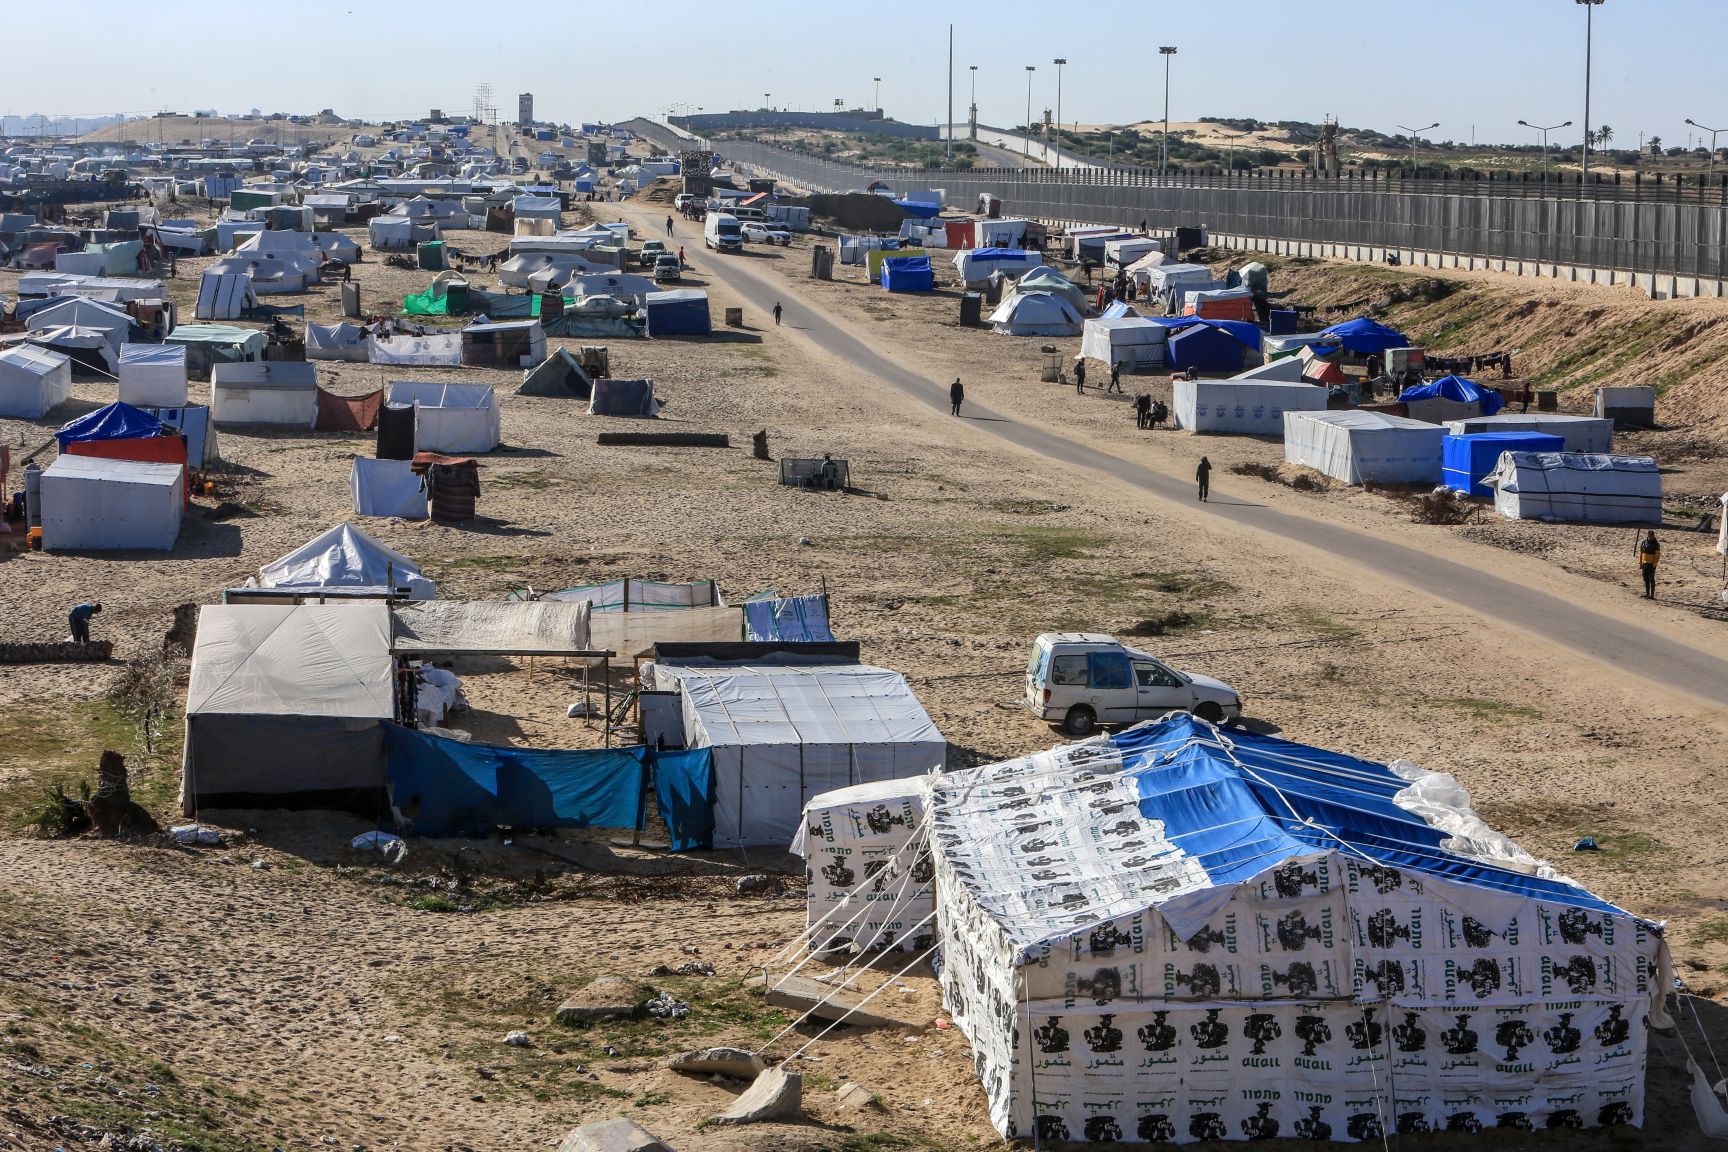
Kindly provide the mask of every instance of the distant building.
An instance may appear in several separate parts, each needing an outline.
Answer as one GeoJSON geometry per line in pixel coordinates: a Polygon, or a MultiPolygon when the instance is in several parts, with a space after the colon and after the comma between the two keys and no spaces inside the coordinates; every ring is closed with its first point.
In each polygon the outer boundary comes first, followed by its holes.
{"type": "Polygon", "coordinates": [[[532,124],[534,120],[534,99],[532,93],[520,93],[518,99],[518,126],[526,126],[532,124]]]}

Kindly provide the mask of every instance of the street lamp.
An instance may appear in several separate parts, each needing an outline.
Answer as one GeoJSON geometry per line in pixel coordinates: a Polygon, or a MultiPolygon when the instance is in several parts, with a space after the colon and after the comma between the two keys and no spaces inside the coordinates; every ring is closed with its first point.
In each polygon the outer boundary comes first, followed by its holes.
{"type": "Polygon", "coordinates": [[[1557,129],[1570,126],[1572,122],[1568,121],[1552,126],[1539,126],[1522,119],[1517,122],[1522,126],[1529,127],[1540,132],[1542,136],[1542,147],[1544,182],[1544,192],[1548,179],[1548,133],[1557,129]]]}
{"type": "Polygon", "coordinates": [[[1032,133],[1031,110],[1031,99],[1032,77],[1036,69],[1030,65],[1024,67],[1027,74],[1027,96],[1025,120],[1025,135],[1023,143],[1023,156],[1029,156],[1029,147],[1032,133]]]}
{"type": "Polygon", "coordinates": [[[1584,141],[1582,157],[1582,178],[1587,180],[1589,173],[1589,154],[1591,138],[1590,119],[1590,102],[1593,25],[1593,13],[1594,7],[1601,5],[1605,0],[1575,0],[1576,3],[1585,7],[1587,26],[1585,95],[1584,116],[1584,141]]]}
{"type": "Polygon", "coordinates": [[[1418,134],[1430,130],[1439,126],[1439,121],[1420,128],[1412,128],[1400,124],[1394,125],[1406,131],[1410,138],[1410,148],[1413,152],[1416,143],[1418,134]]]}
{"type": "MultiPolygon", "coordinates": [[[[1062,68],[1068,62],[1066,58],[1054,58],[1053,62],[1058,69],[1058,89],[1056,107],[1056,127],[1059,138],[1062,122],[1061,106],[1062,88],[1062,68]]],[[[1055,152],[1056,166],[1059,170],[1061,166],[1061,153],[1059,148],[1055,152]]]]}
{"type": "Polygon", "coordinates": [[[874,99],[873,106],[879,113],[881,109],[880,100],[880,90],[881,76],[873,77],[874,86],[874,99]]]}
{"type": "Polygon", "coordinates": [[[1179,50],[1173,46],[1160,46],[1158,51],[1165,59],[1163,134],[1161,144],[1160,179],[1164,179],[1167,170],[1168,148],[1170,60],[1179,50]]]}
{"type": "Polygon", "coordinates": [[[1229,133],[1218,133],[1229,141],[1228,151],[1227,170],[1230,174],[1234,172],[1234,145],[1236,140],[1250,136],[1253,132],[1229,133]]]}
{"type": "Polygon", "coordinates": [[[979,66],[973,65],[969,66],[970,76],[969,129],[969,139],[976,141],[977,135],[976,74],[979,66]]]}
{"type": "Polygon", "coordinates": [[[1688,125],[1710,133],[1711,137],[1707,183],[1713,183],[1714,166],[1716,155],[1716,140],[1717,134],[1725,129],[1710,128],[1689,118],[1684,121],[1688,125]]]}

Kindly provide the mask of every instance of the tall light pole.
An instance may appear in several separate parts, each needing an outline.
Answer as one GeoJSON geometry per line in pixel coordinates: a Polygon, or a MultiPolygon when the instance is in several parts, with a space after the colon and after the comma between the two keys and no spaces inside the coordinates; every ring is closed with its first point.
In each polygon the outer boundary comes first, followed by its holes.
{"type": "Polygon", "coordinates": [[[976,141],[977,135],[976,74],[979,66],[973,65],[969,66],[971,87],[970,91],[969,114],[969,139],[976,141]]]}
{"type": "Polygon", "coordinates": [[[1229,141],[1228,150],[1227,171],[1233,173],[1234,169],[1234,151],[1235,141],[1253,134],[1251,132],[1231,133],[1221,133],[1229,141]]]}
{"type": "Polygon", "coordinates": [[[947,139],[946,160],[952,164],[954,154],[952,109],[953,99],[953,55],[954,25],[950,23],[948,33],[948,67],[947,71],[948,93],[945,135],[947,139]]]}
{"type": "Polygon", "coordinates": [[[1394,125],[1406,131],[1410,138],[1410,150],[1414,151],[1419,133],[1430,130],[1439,126],[1439,121],[1420,128],[1411,128],[1400,124],[1394,125]]]}
{"type": "Polygon", "coordinates": [[[1161,143],[1160,180],[1166,176],[1168,155],[1169,105],[1170,67],[1171,59],[1179,50],[1173,46],[1161,46],[1158,50],[1165,60],[1163,132],[1161,143]]]}
{"type": "Polygon", "coordinates": [[[1023,145],[1023,156],[1029,156],[1029,147],[1032,134],[1031,109],[1031,91],[1033,74],[1037,68],[1029,65],[1024,67],[1027,74],[1027,95],[1025,121],[1025,135],[1023,145]]]}
{"type": "Polygon", "coordinates": [[[1707,177],[1707,183],[1713,183],[1714,166],[1716,155],[1716,138],[1718,133],[1725,129],[1709,128],[1689,118],[1684,121],[1688,125],[1710,133],[1711,139],[1709,157],[1709,165],[1707,177]]]}
{"type": "Polygon", "coordinates": [[[881,109],[880,98],[880,90],[881,76],[873,77],[874,89],[874,95],[873,106],[879,113],[881,109]]]}
{"type": "MultiPolygon", "coordinates": [[[[1056,107],[1056,127],[1059,139],[1062,122],[1061,104],[1062,96],[1062,68],[1068,62],[1066,58],[1054,58],[1053,63],[1057,67],[1058,77],[1058,89],[1056,107]]],[[[1061,166],[1061,153],[1059,147],[1055,152],[1056,166],[1059,170],[1061,166]]]]}
{"type": "Polygon", "coordinates": [[[1593,15],[1594,7],[1601,5],[1605,0],[1575,0],[1575,2],[1585,7],[1587,27],[1584,120],[1584,141],[1582,157],[1582,178],[1587,180],[1589,173],[1589,162],[1591,137],[1590,114],[1591,72],[1593,37],[1593,15]]]}
{"type": "Polygon", "coordinates": [[[1542,133],[1542,145],[1544,188],[1545,193],[1548,179],[1548,133],[1571,125],[1571,121],[1551,126],[1539,126],[1522,119],[1517,122],[1522,126],[1529,127],[1542,133]]]}

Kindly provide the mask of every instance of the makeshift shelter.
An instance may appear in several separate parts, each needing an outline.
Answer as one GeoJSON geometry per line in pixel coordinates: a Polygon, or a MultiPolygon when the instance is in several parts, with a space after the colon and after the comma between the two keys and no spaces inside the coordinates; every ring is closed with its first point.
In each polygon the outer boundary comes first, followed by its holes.
{"type": "Polygon", "coordinates": [[[1215,284],[1210,270],[1207,266],[1164,262],[1134,273],[1142,282],[1143,294],[1162,301],[1167,312],[1178,312],[1183,293],[1192,290],[1210,290],[1215,284]]]}
{"type": "Polygon", "coordinates": [[[922,778],[866,783],[817,795],[805,807],[790,849],[805,861],[807,916],[806,940],[811,951],[902,949],[922,953],[935,939],[935,899],[924,817],[928,785],[922,778]]]}
{"type": "Polygon", "coordinates": [[[1660,524],[1662,520],[1662,484],[1659,470],[1652,457],[1599,454],[1513,452],[1504,453],[1483,483],[1494,490],[1494,510],[1508,519],[1529,519],[1604,524],[1660,524]]]}
{"type": "Polygon", "coordinates": [[[1023,294],[1011,291],[989,318],[992,330],[998,333],[1019,336],[1073,336],[1081,334],[1085,322],[1076,307],[1061,295],[1045,293],[1023,294]]]}
{"type": "Polygon", "coordinates": [[[188,405],[172,407],[152,407],[141,409],[146,415],[156,418],[164,428],[180,435],[186,442],[186,459],[188,467],[195,470],[206,470],[220,459],[217,444],[217,432],[211,420],[210,408],[206,405],[188,405]]]}
{"type": "Polygon", "coordinates": [[[407,217],[395,216],[380,216],[370,220],[368,227],[368,238],[370,246],[376,251],[414,251],[420,243],[441,239],[440,226],[434,222],[421,223],[407,217]]]}
{"type": "Polygon", "coordinates": [[[374,430],[377,426],[379,413],[383,405],[384,393],[381,388],[359,396],[344,396],[326,390],[320,386],[316,389],[313,423],[314,431],[333,432],[354,432],[374,430]]]}
{"type": "Polygon", "coordinates": [[[1048,266],[1042,266],[1028,271],[1016,281],[1012,291],[1019,295],[1042,294],[1057,295],[1068,301],[1078,313],[1087,306],[1086,293],[1056,269],[1048,266]]]}
{"type": "Polygon", "coordinates": [[[40,493],[43,547],[50,550],[112,550],[127,549],[172,550],[177,538],[186,497],[184,464],[156,463],[63,453],[42,473],[40,493]]]}
{"type": "Polygon", "coordinates": [[[371,363],[404,367],[459,367],[461,363],[462,338],[459,332],[417,335],[398,335],[382,339],[376,336],[367,336],[368,359],[371,363]]]}
{"type": "Polygon", "coordinates": [[[1171,369],[1181,371],[1192,369],[1197,372],[1233,374],[1243,370],[1247,347],[1227,330],[1210,324],[1197,324],[1182,329],[1169,337],[1166,349],[1167,362],[1171,369]]]}
{"type": "Polygon", "coordinates": [[[1314,384],[1328,387],[1347,385],[1349,378],[1336,363],[1317,357],[1305,359],[1300,355],[1292,358],[1301,368],[1302,378],[1314,384]]]}
{"type": "Polygon", "coordinates": [[[568,349],[560,347],[537,366],[524,371],[522,384],[516,389],[516,394],[586,399],[592,395],[593,381],[575,356],[568,349]]]}
{"type": "Polygon", "coordinates": [[[1647,428],[1654,426],[1656,391],[1653,387],[1603,387],[1597,389],[1594,404],[1594,416],[1612,420],[1617,424],[1630,427],[1647,428]]]}
{"type": "Polygon", "coordinates": [[[1188,380],[1178,378],[1172,382],[1172,408],[1181,428],[1197,433],[1271,436],[1283,437],[1285,412],[1312,412],[1326,410],[1327,390],[1307,383],[1260,379],[1188,380]]]}
{"type": "Polygon", "coordinates": [[[393,633],[392,651],[398,655],[419,656],[467,654],[517,656],[575,656],[591,652],[589,604],[552,601],[460,602],[427,600],[392,608],[393,633]]]}
{"type": "Polygon", "coordinates": [[[356,514],[365,517],[392,517],[424,521],[429,515],[429,495],[425,477],[414,470],[411,460],[372,459],[358,456],[353,459],[351,484],[356,514]]]}
{"type": "MultiPolygon", "coordinates": [[[[843,265],[854,265],[865,264],[870,252],[880,250],[898,251],[903,245],[898,237],[856,236],[842,235],[837,238],[839,262],[843,265]]],[[[949,245],[955,247],[960,245],[949,245]]]]}
{"type": "Polygon", "coordinates": [[[72,326],[62,326],[2,338],[9,344],[30,344],[66,357],[69,362],[68,367],[75,378],[94,376],[106,378],[116,377],[118,370],[117,351],[106,332],[72,326]]]}
{"type": "Polygon", "coordinates": [[[333,325],[306,323],[304,332],[305,354],[308,361],[339,361],[364,363],[368,361],[368,330],[362,326],[343,321],[333,325]]]}
{"type": "Polygon", "coordinates": [[[392,406],[413,406],[415,410],[415,446],[417,451],[450,454],[485,453],[501,444],[501,417],[491,385],[416,381],[393,381],[388,386],[386,403],[392,406]]]}
{"type": "Polygon", "coordinates": [[[1104,263],[1109,266],[1125,269],[1132,266],[1149,254],[1162,251],[1162,242],[1142,236],[1128,236],[1108,238],[1103,244],[1104,263]]]}
{"type": "Polygon", "coordinates": [[[218,426],[263,425],[281,425],[308,428],[313,426],[317,403],[316,367],[306,362],[217,363],[212,370],[212,416],[218,426]]]}
{"type": "Polygon", "coordinates": [[[1364,317],[1334,325],[1322,330],[1319,334],[1325,340],[1338,343],[1345,351],[1358,356],[1382,356],[1391,348],[1411,347],[1411,341],[1403,334],[1371,319],[1364,317]]]}
{"type": "Polygon", "coordinates": [[[121,345],[140,334],[133,317],[122,308],[82,297],[67,297],[32,312],[26,321],[26,331],[39,332],[68,327],[103,333],[108,345],[117,358],[121,345]]]}
{"type": "Polygon", "coordinates": [[[1161,368],[1166,362],[1166,345],[1171,329],[1144,317],[1124,317],[1119,319],[1093,319],[1084,321],[1080,354],[1083,358],[1097,361],[1106,365],[1121,365],[1123,372],[1138,372],[1161,368]]]}
{"type": "Polygon", "coordinates": [[[1285,412],[1285,457],[1291,463],[1309,466],[1346,484],[1377,483],[1438,484],[1441,478],[1443,430],[1437,426],[1384,413],[1356,410],[1313,412],[1285,412]]]}
{"type": "Polygon", "coordinates": [[[390,652],[390,616],[383,601],[329,603],[207,605],[200,609],[186,704],[181,805],[187,815],[210,807],[356,806],[382,812],[386,770],[383,727],[395,717],[395,667],[390,652]]]}
{"type": "Polygon", "coordinates": [[[1013,248],[979,247],[956,252],[953,262],[964,282],[969,286],[983,285],[993,274],[1000,272],[1011,280],[1043,264],[1041,253],[1013,248]]]}
{"type": "Polygon", "coordinates": [[[1291,356],[1281,359],[1268,361],[1238,374],[1230,379],[1238,381],[1272,381],[1288,383],[1300,382],[1304,380],[1303,365],[1301,361],[1291,356]]]}
{"type": "Polygon", "coordinates": [[[787,642],[814,643],[832,643],[835,639],[830,625],[828,600],[825,594],[783,598],[767,595],[744,603],[744,640],[754,642],[776,643],[787,642]]]}
{"type": "Polygon", "coordinates": [[[654,281],[648,277],[624,273],[592,274],[572,274],[568,276],[564,294],[574,299],[601,296],[628,303],[643,304],[650,295],[659,291],[654,281]]]}
{"type": "Polygon", "coordinates": [[[260,330],[223,325],[195,325],[178,325],[165,339],[165,343],[186,346],[188,373],[192,379],[209,380],[214,365],[262,362],[268,342],[266,334],[260,330]]]}
{"type": "Polygon", "coordinates": [[[185,346],[177,345],[128,343],[121,346],[119,355],[118,394],[120,401],[137,406],[176,407],[186,405],[188,398],[187,352],[185,346]]]}
{"type": "Polygon", "coordinates": [[[934,275],[928,256],[899,256],[884,258],[881,263],[880,284],[885,291],[901,293],[926,293],[934,291],[934,275]]]}
{"type": "Polygon", "coordinates": [[[200,277],[199,290],[194,313],[196,318],[202,320],[226,320],[243,318],[259,306],[250,275],[247,271],[206,271],[200,277]]]}
{"type": "Polygon", "coordinates": [[[1183,304],[1184,314],[1213,319],[1253,323],[1255,319],[1252,294],[1247,288],[1233,288],[1206,290],[1189,290],[1184,293],[1183,304]]]}
{"type": "Polygon", "coordinates": [[[814,796],[854,784],[918,777],[944,768],[947,745],[900,673],[858,664],[792,665],[671,665],[663,660],[655,665],[656,687],[681,692],[683,746],[710,749],[712,754],[713,848],[770,845],[789,844],[804,807],[814,796]]]}
{"type": "Polygon", "coordinates": [[[1376,1141],[1397,1133],[1603,1127],[1641,1121],[1648,1023],[1663,1028],[1670,961],[1659,929],[1579,887],[1482,822],[1456,780],[1399,760],[1389,766],[1177,715],[1111,736],[1013,761],[934,776],[927,805],[944,1007],[970,1043],[992,1123],[1005,1138],[1090,1142],[1267,1139],[1376,1141]]]}
{"type": "Polygon", "coordinates": [[[461,362],[466,366],[530,368],[545,361],[547,353],[546,334],[537,320],[473,324],[461,331],[461,362]]]}
{"type": "Polygon", "coordinates": [[[410,558],[384,545],[354,525],[343,523],[328,529],[294,551],[260,568],[259,587],[306,595],[326,593],[430,600],[436,596],[436,586],[410,558]]]}
{"type": "Polygon", "coordinates": [[[622,380],[610,378],[593,379],[588,411],[590,415],[624,417],[655,418],[663,405],[655,398],[653,380],[622,380]]]}
{"type": "Polygon", "coordinates": [[[31,419],[39,419],[69,399],[71,382],[71,359],[65,355],[27,343],[20,343],[0,350],[0,417],[31,419]]]}
{"type": "Polygon", "coordinates": [[[1463,377],[1448,376],[1420,385],[1406,388],[1399,394],[1399,401],[1405,404],[1410,417],[1434,423],[1477,416],[1493,416],[1503,406],[1503,399],[1497,391],[1485,388],[1463,377]]]}
{"type": "Polygon", "coordinates": [[[549,221],[554,231],[562,225],[562,204],[556,196],[517,195],[510,203],[516,221],[531,220],[549,221]]]}
{"type": "Polygon", "coordinates": [[[1496,470],[1501,456],[1504,452],[1559,453],[1565,449],[1561,437],[1529,432],[1487,432],[1471,435],[1445,435],[1443,442],[1443,482],[1446,487],[1476,497],[1492,497],[1494,492],[1482,481],[1496,470]]]}
{"type": "Polygon", "coordinates": [[[1614,422],[1610,419],[1553,413],[1510,413],[1503,410],[1495,415],[1454,420],[1445,425],[1448,434],[1462,436],[1490,432],[1531,432],[1559,436],[1564,442],[1563,451],[1573,453],[1607,453],[1610,449],[1614,422]]]}
{"type": "Polygon", "coordinates": [[[645,306],[647,334],[650,338],[677,335],[708,335],[711,330],[708,295],[704,290],[691,288],[651,293],[646,297],[645,306]]]}
{"type": "Polygon", "coordinates": [[[116,401],[67,423],[56,432],[57,448],[65,454],[73,443],[92,441],[152,438],[162,435],[163,425],[158,418],[129,404],[116,401]]]}

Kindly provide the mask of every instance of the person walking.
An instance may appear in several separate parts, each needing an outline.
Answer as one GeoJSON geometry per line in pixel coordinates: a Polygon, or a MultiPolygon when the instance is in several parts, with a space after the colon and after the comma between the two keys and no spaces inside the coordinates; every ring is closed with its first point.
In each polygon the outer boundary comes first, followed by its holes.
{"type": "Polygon", "coordinates": [[[86,645],[90,644],[90,623],[92,616],[102,610],[101,603],[81,603],[73,607],[68,614],[68,622],[72,643],[86,645]]]}
{"type": "Polygon", "coordinates": [[[951,414],[956,417],[960,416],[965,394],[960,378],[956,378],[950,388],[951,414]]]}
{"type": "Polygon", "coordinates": [[[1654,599],[1656,570],[1660,557],[1661,546],[1653,531],[1648,532],[1638,546],[1637,553],[1644,588],[1643,597],[1654,599]]]}
{"type": "Polygon", "coordinates": [[[1197,467],[1196,475],[1198,490],[1198,500],[1202,502],[1208,501],[1209,493],[1209,479],[1212,468],[1209,459],[1203,455],[1197,467]]]}
{"type": "Polygon", "coordinates": [[[672,236],[674,229],[674,223],[673,218],[669,215],[665,221],[665,229],[668,236],[672,236]]]}
{"type": "Polygon", "coordinates": [[[1121,364],[1119,361],[1111,364],[1109,392],[1121,394],[1122,390],[1120,382],[1121,364]]]}
{"type": "Polygon", "coordinates": [[[1077,395],[1084,395],[1086,372],[1085,359],[1077,357],[1074,371],[1077,395]]]}
{"type": "Polygon", "coordinates": [[[777,301],[773,307],[772,312],[775,325],[780,327],[782,315],[782,307],[781,303],[777,301]]]}

